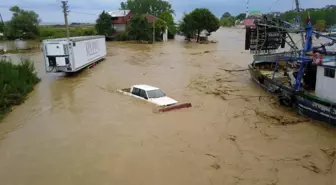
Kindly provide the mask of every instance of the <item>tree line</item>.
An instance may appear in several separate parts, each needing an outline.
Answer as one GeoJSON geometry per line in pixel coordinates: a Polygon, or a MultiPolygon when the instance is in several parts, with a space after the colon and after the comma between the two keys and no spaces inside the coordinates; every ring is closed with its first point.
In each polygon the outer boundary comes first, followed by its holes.
{"type": "MultiPolygon", "coordinates": [[[[36,12],[24,10],[17,6],[14,6],[9,9],[12,13],[12,17],[10,20],[0,24],[0,33],[3,33],[5,39],[12,40],[20,38],[30,40],[35,40],[51,38],[57,38],[66,37],[66,30],[64,25],[54,26],[50,26],[40,25],[41,20],[39,16],[36,12]]],[[[70,27],[70,32],[72,36],[77,36],[92,35],[96,34],[95,28],[91,27],[83,27],[78,26],[74,27],[70,27]]]]}
{"type": "MultiPolygon", "coordinates": [[[[306,20],[310,15],[312,23],[315,28],[322,31],[323,30],[328,26],[332,26],[336,25],[336,6],[330,5],[328,5],[323,8],[314,8],[302,9],[301,11],[301,15],[302,19],[301,20],[303,25],[306,25],[306,20]]],[[[220,19],[220,22],[221,26],[228,27],[234,26],[237,23],[245,19],[246,15],[245,13],[240,13],[240,14],[236,16],[232,16],[229,12],[225,12],[220,19]]],[[[288,22],[295,23],[297,22],[297,11],[295,10],[292,10],[281,13],[279,18],[283,20],[288,22]]],[[[270,15],[273,13],[267,13],[270,15]]]]}
{"type": "MultiPolygon", "coordinates": [[[[326,7],[318,9],[312,8],[306,9],[301,12],[302,17],[302,21],[301,19],[303,25],[306,25],[306,20],[310,15],[311,19],[312,25],[317,29],[321,31],[326,30],[324,29],[328,26],[336,26],[336,6],[326,6],[326,7]]],[[[289,11],[282,13],[280,16],[281,19],[292,23],[296,23],[297,21],[297,12],[295,11],[289,11]]]]}
{"type": "Polygon", "coordinates": [[[237,21],[238,22],[239,22],[246,18],[246,14],[245,13],[241,13],[236,16],[232,16],[229,12],[226,12],[221,16],[220,21],[220,25],[224,27],[231,27],[235,25],[237,21]]]}

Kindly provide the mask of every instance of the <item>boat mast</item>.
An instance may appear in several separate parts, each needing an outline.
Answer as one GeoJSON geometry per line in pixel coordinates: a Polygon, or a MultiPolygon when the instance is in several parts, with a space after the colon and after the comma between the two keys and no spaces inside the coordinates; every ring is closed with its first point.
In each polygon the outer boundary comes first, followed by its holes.
{"type": "Polygon", "coordinates": [[[248,18],[249,14],[249,0],[246,0],[246,18],[248,18]]]}
{"type": "MultiPolygon", "coordinates": [[[[300,28],[301,30],[302,26],[302,22],[301,13],[299,0],[295,0],[295,2],[297,13],[297,17],[300,28]]],[[[304,36],[303,32],[300,32],[301,34],[302,47],[303,49],[305,45],[304,36]]]]}

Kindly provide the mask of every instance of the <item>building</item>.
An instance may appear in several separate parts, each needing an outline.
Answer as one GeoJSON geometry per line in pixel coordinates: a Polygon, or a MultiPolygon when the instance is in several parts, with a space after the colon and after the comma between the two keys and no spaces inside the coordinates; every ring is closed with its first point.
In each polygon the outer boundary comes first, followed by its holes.
{"type": "MultiPolygon", "coordinates": [[[[112,19],[113,26],[117,33],[119,33],[125,31],[128,23],[131,20],[132,16],[132,12],[129,10],[116,10],[118,11],[113,11],[107,12],[111,15],[112,19]]],[[[148,21],[150,23],[154,23],[158,18],[155,16],[147,13],[147,14],[144,15],[148,21]]],[[[163,36],[162,40],[167,42],[168,38],[168,30],[167,27],[164,33],[163,32],[163,36]]]]}
{"type": "Polygon", "coordinates": [[[116,31],[117,32],[121,32],[125,31],[126,27],[127,24],[132,17],[132,12],[131,14],[130,10],[119,10],[115,11],[108,12],[111,16],[112,17],[112,21],[114,28],[116,31]]]}
{"type": "Polygon", "coordinates": [[[278,17],[281,16],[281,12],[272,12],[268,14],[272,16],[274,17],[278,17]]]}
{"type": "Polygon", "coordinates": [[[236,25],[237,28],[255,27],[254,21],[261,18],[263,14],[259,11],[252,11],[248,14],[247,18],[246,18],[239,23],[237,24],[236,25]]]}

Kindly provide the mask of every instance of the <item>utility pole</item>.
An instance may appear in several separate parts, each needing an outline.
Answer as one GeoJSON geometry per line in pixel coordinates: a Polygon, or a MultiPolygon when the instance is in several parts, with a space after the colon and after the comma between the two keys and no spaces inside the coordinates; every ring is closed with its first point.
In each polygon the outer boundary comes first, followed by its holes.
{"type": "MultiPolygon", "coordinates": [[[[0,19],[1,23],[0,24],[4,25],[3,26],[3,33],[4,35],[5,26],[1,13],[0,14],[0,19]]],[[[4,36],[3,37],[4,39],[4,36]]]]}
{"type": "MultiPolygon", "coordinates": [[[[5,34],[4,36],[5,31],[5,27],[3,19],[1,14],[0,12],[0,17],[1,23],[3,26],[3,34],[2,32],[3,36],[2,34],[3,41],[5,41],[5,34]]],[[[5,42],[3,44],[3,49],[4,55],[6,51],[5,42]]]]}
{"type": "Polygon", "coordinates": [[[153,22],[153,45],[155,41],[155,19],[153,22]]]}
{"type": "Polygon", "coordinates": [[[67,38],[71,37],[70,36],[68,21],[67,15],[68,16],[69,9],[68,4],[67,6],[68,1],[62,1],[62,6],[64,17],[66,28],[67,38]]]}
{"type": "Polygon", "coordinates": [[[4,22],[1,14],[0,12],[0,18],[1,24],[5,25],[4,24],[4,22]]]}

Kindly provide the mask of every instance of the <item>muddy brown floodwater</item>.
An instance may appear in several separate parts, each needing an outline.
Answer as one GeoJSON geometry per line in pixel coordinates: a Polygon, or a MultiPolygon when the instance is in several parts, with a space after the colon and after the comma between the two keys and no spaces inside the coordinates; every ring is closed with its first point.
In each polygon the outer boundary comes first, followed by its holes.
{"type": "Polygon", "coordinates": [[[276,100],[258,88],[251,80],[247,72],[229,73],[221,69],[244,69],[251,60],[251,55],[244,50],[244,30],[221,29],[212,36],[220,42],[216,44],[201,45],[185,43],[181,38],[163,44],[158,42],[154,45],[115,43],[108,43],[108,55],[106,60],[92,69],[85,70],[77,75],[69,77],[45,74],[41,53],[29,55],[36,60],[37,69],[42,80],[24,104],[15,108],[0,125],[0,184],[5,185],[93,185],[117,184],[130,185],[138,184],[149,185],[206,185],[224,184],[293,185],[336,185],[336,130],[309,120],[279,106],[276,100]],[[192,108],[158,114],[153,112],[153,107],[141,101],[116,93],[117,89],[140,83],[158,86],[170,96],[182,102],[192,102],[192,108]]]}

